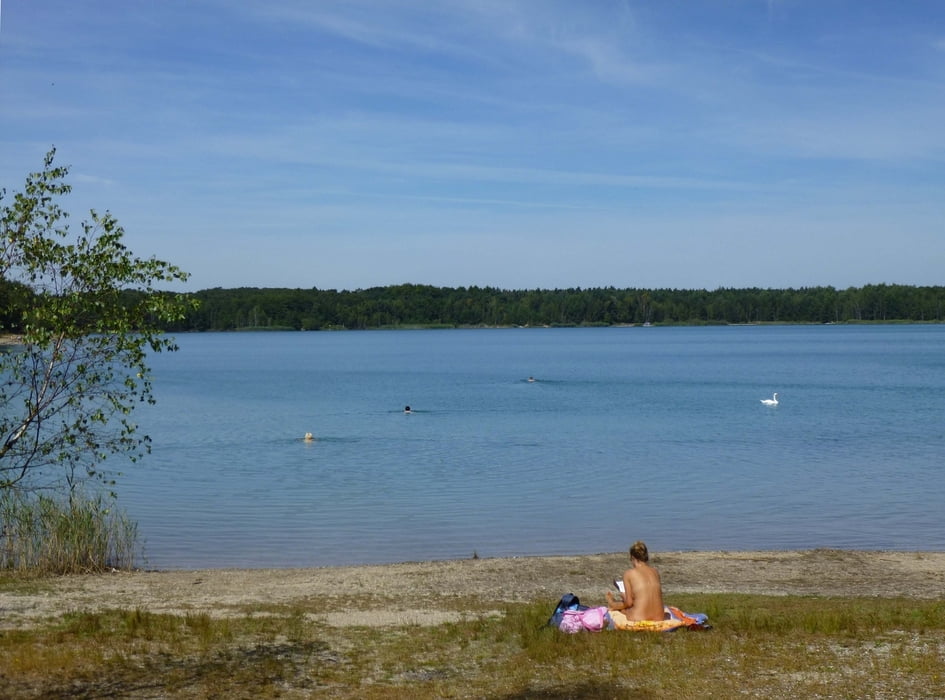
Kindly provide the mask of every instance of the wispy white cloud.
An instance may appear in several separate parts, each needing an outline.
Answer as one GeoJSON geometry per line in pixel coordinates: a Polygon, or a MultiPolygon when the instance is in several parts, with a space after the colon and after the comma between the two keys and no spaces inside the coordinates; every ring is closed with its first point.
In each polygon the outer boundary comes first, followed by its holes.
{"type": "MultiPolygon", "coordinates": [[[[699,279],[697,265],[671,263],[682,249],[714,262],[713,281],[737,286],[761,258],[794,257],[791,229],[817,230],[827,260],[847,249],[850,230],[876,235],[900,219],[914,246],[928,246],[943,183],[945,101],[940,56],[944,44],[923,34],[934,21],[921,6],[863,14],[852,0],[821,6],[763,0],[751,3],[577,3],[560,0],[469,0],[421,5],[407,0],[309,3],[302,0],[238,3],[206,0],[102,8],[50,0],[5,6],[0,51],[0,177],[12,189],[53,142],[73,168],[76,204],[119,212],[131,236],[187,268],[188,258],[204,269],[194,282],[222,275],[210,252],[195,250],[194,239],[216,250],[232,239],[251,250],[254,237],[266,236],[266,247],[330,261],[316,274],[343,279],[436,281],[517,285],[515,265],[498,261],[546,246],[530,284],[546,279],[575,284],[610,283],[620,267],[613,261],[645,252],[648,261],[635,274],[673,277],[673,285],[699,279]],[[403,243],[404,254],[362,253],[357,270],[345,263],[355,246],[370,241],[386,249],[392,237],[403,243]],[[452,261],[455,251],[474,239],[477,253],[452,261]],[[830,229],[819,224],[830,201],[837,202],[830,229]],[[430,261],[412,254],[422,246],[430,261]],[[864,201],[879,204],[864,215],[864,201]]],[[[263,285],[255,255],[232,255],[230,280],[263,285]]],[[[312,284],[313,267],[289,260],[281,269],[299,284],[312,284]]],[[[843,254],[848,278],[873,263],[843,254]]]]}

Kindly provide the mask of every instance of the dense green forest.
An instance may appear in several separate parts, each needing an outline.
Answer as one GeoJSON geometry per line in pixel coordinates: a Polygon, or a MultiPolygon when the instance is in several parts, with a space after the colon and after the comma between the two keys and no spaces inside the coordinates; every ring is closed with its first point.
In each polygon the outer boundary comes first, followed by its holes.
{"type": "Polygon", "coordinates": [[[829,287],[790,289],[727,289],[707,290],[589,288],[514,291],[487,287],[448,288],[409,284],[350,291],[266,288],[208,289],[193,294],[201,304],[178,326],[168,329],[174,331],[278,328],[307,330],[412,327],[552,326],[646,324],[818,323],[859,321],[874,322],[902,321],[935,322],[945,321],[945,287],[922,287],[898,285],[876,285],[840,290],[829,287]]]}
{"type": "MultiPolygon", "coordinates": [[[[716,290],[581,288],[546,290],[506,290],[488,287],[449,288],[407,284],[350,291],[273,288],[208,289],[189,294],[200,302],[183,320],[165,329],[173,332],[254,329],[326,330],[413,327],[565,326],[639,324],[832,323],[855,322],[945,322],[945,286],[870,285],[842,290],[831,287],[813,287],[796,289],[722,288],[716,290]]],[[[30,292],[26,286],[0,281],[0,329],[17,331],[17,309],[29,304],[30,292]]]]}

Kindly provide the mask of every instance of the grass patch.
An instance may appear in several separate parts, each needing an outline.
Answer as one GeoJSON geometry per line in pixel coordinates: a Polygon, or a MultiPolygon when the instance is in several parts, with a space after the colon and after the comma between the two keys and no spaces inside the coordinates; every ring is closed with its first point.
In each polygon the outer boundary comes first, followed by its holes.
{"type": "Polygon", "coordinates": [[[71,614],[38,629],[0,632],[0,697],[173,697],[300,698],[314,696],[344,698],[538,698],[787,697],[945,697],[942,657],[945,652],[945,602],[896,599],[841,599],[692,594],[676,596],[672,602],[685,609],[708,612],[715,628],[708,632],[563,634],[545,626],[553,601],[506,606],[502,617],[485,617],[431,627],[330,628],[318,623],[318,610],[303,605],[269,606],[267,613],[222,619],[205,614],[161,615],[133,609],[71,614]]]}

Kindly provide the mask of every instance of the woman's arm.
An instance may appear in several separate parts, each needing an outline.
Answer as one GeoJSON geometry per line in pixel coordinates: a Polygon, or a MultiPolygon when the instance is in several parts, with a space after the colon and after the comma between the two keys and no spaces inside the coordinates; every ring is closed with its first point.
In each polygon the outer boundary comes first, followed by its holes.
{"type": "Polygon", "coordinates": [[[633,595],[629,577],[625,574],[623,579],[624,591],[620,597],[616,597],[609,591],[605,592],[609,610],[622,610],[631,608],[633,604],[633,595]]]}

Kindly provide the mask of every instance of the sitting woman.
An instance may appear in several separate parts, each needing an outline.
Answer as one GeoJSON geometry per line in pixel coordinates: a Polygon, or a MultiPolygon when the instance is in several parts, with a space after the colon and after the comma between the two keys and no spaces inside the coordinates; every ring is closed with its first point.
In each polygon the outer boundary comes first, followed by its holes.
{"type": "Polygon", "coordinates": [[[648,563],[648,551],[644,542],[638,540],[629,550],[631,566],[623,575],[623,593],[617,598],[609,590],[606,594],[609,611],[620,611],[629,621],[654,621],[663,620],[665,613],[659,572],[648,563]]]}

